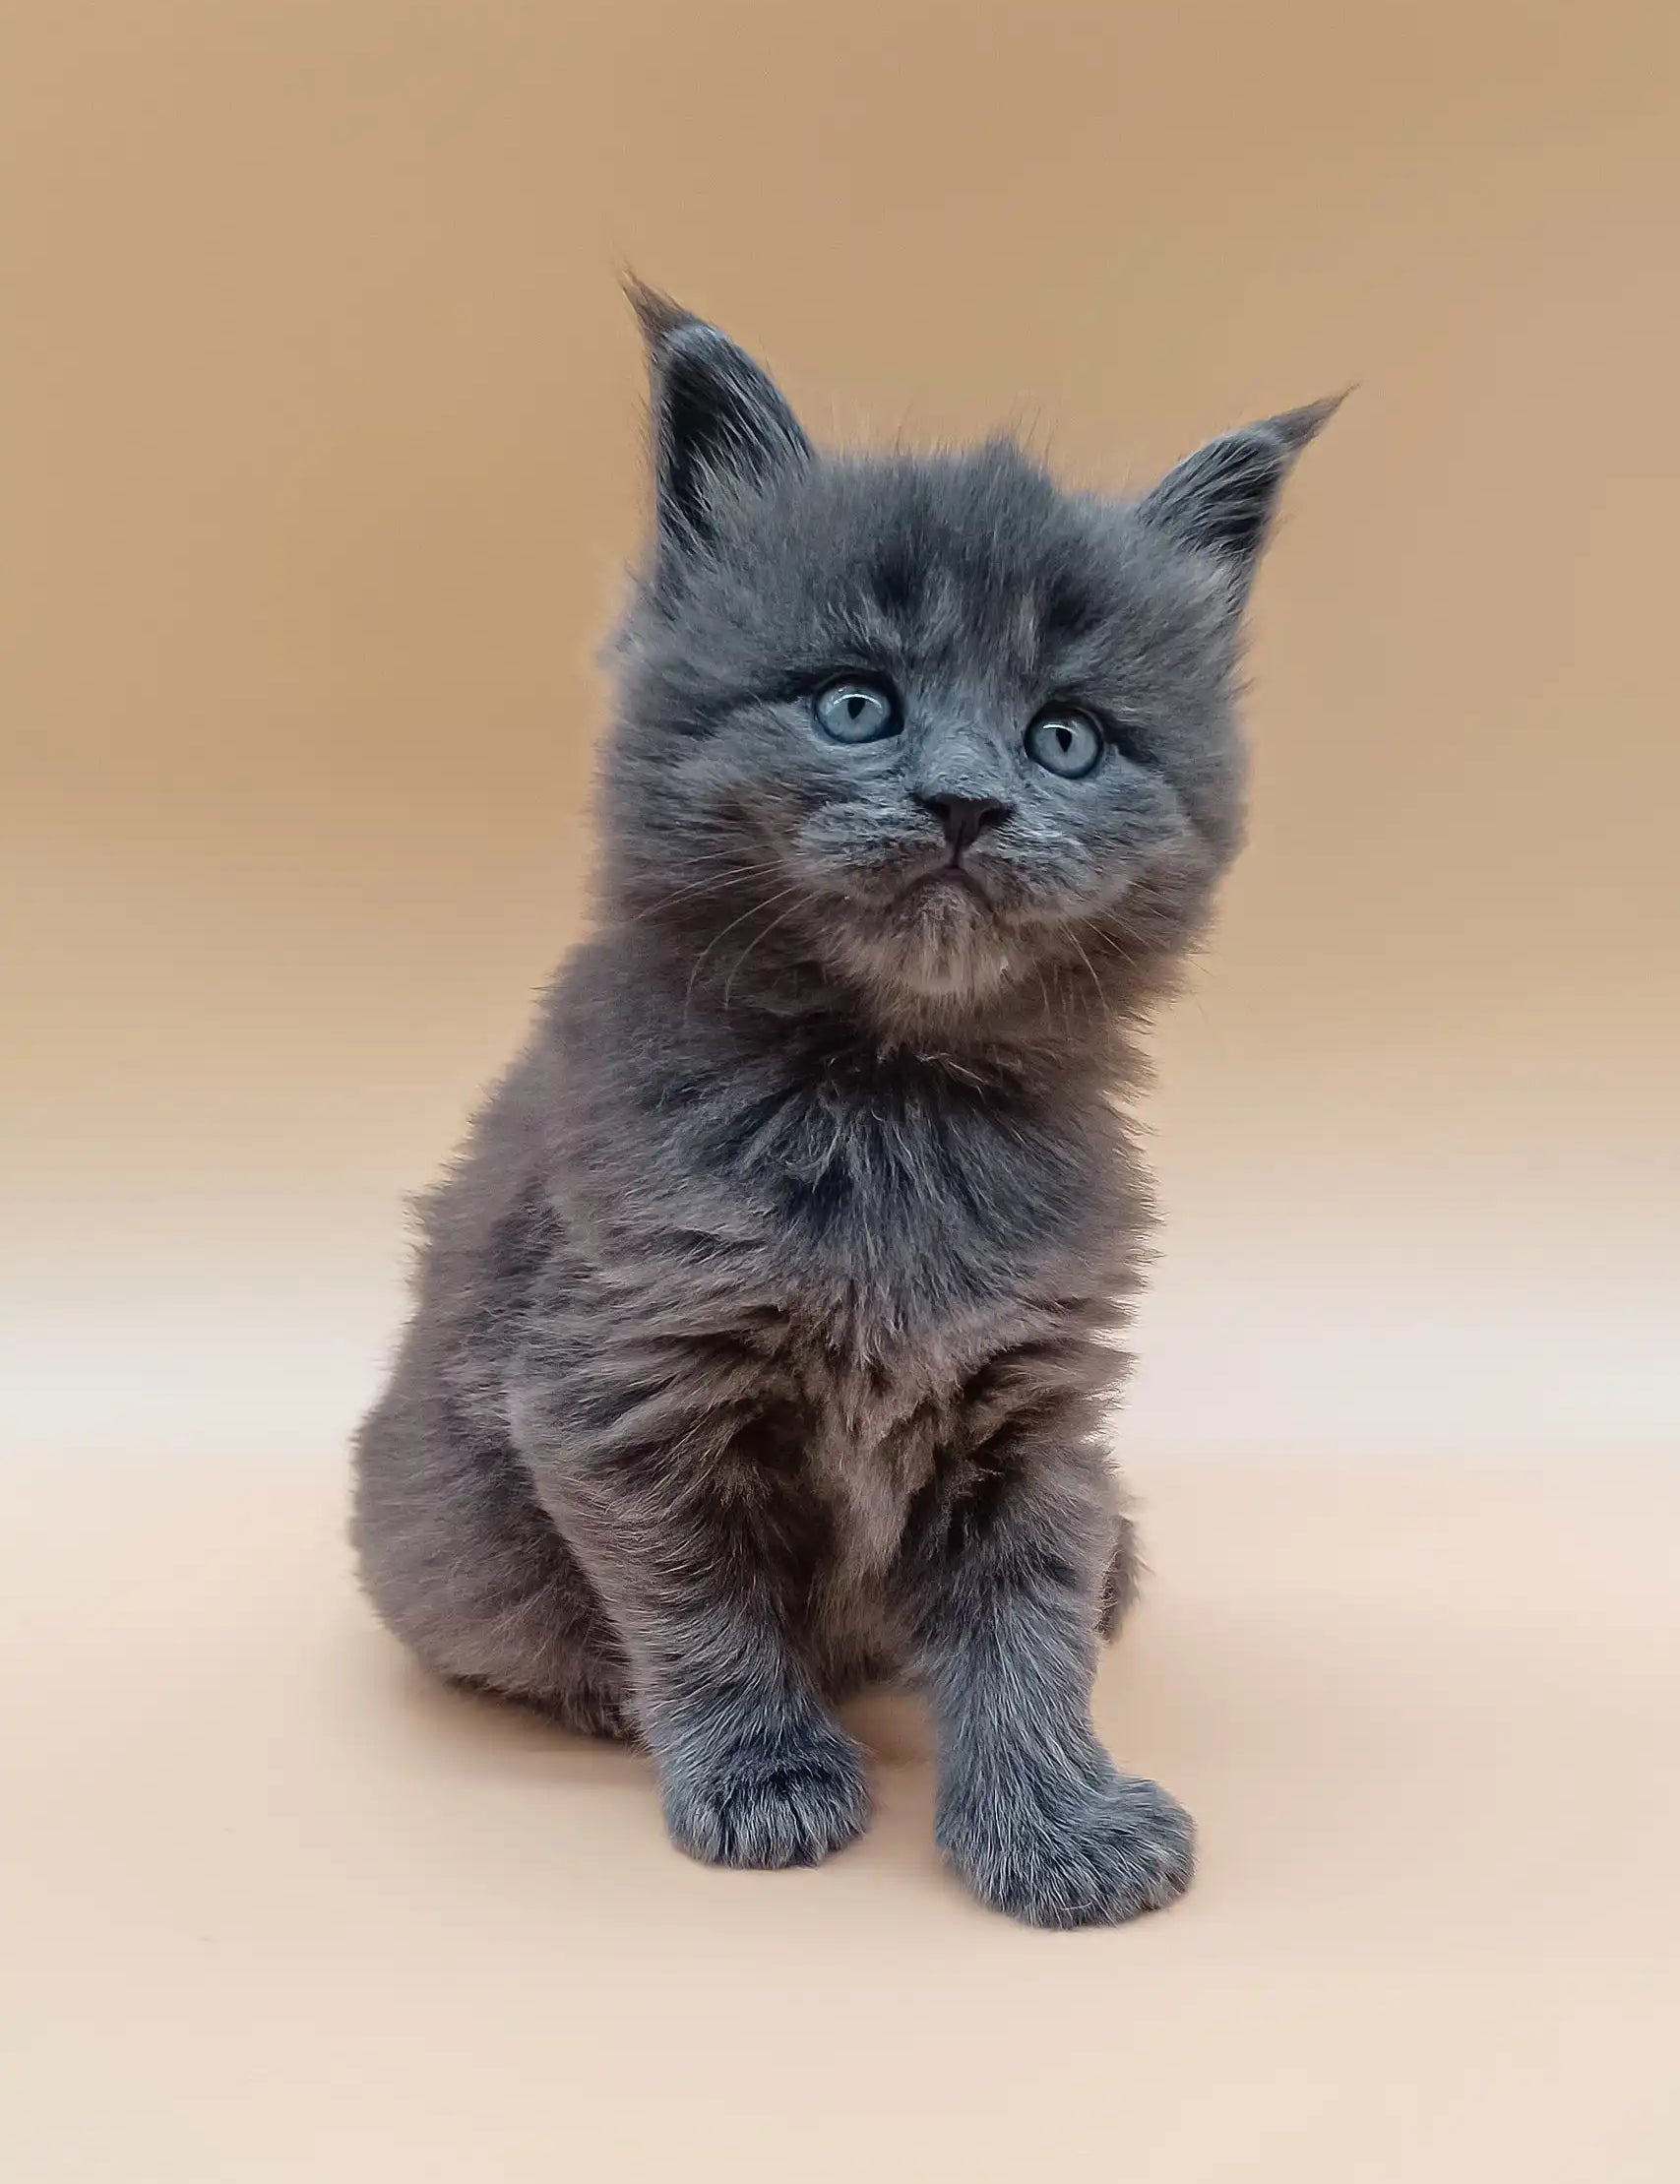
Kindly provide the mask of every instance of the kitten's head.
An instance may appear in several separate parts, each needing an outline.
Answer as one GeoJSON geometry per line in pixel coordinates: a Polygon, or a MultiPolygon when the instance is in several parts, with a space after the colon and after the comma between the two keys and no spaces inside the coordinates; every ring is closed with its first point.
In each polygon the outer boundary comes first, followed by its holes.
{"type": "Polygon", "coordinates": [[[1240,834],[1242,766],[1230,706],[1240,614],[1283,476],[1335,404],[1290,412],[1213,441],[1130,505],[1062,490],[1018,448],[1000,440],[955,456],[863,458],[818,453],[767,373],[723,335],[649,292],[635,291],[652,358],[656,515],[649,560],[622,637],[623,708],[607,774],[608,866],[621,907],[692,939],[697,966],[750,993],[756,981],[813,964],[889,1019],[963,1020],[1079,988],[1124,1004],[1190,944],[1240,834]]]}

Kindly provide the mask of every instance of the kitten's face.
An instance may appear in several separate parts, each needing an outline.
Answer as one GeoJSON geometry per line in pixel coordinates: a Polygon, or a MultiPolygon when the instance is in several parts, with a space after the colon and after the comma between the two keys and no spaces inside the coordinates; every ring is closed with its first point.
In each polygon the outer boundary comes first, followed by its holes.
{"type": "Polygon", "coordinates": [[[1187,543],[1149,502],[1129,509],[1064,493],[1014,448],[995,444],[953,459],[867,461],[817,458],[762,375],[745,383],[750,414],[774,403],[757,461],[741,470],[743,383],[728,384],[721,441],[737,468],[672,477],[671,433],[696,421],[666,398],[660,559],[628,633],[627,724],[612,807],[626,864],[671,896],[684,887],[698,943],[728,952],[797,945],[886,1003],[960,1012],[1058,967],[1167,954],[1190,938],[1239,833],[1241,765],[1228,700],[1241,574],[1201,542],[1187,543]]]}

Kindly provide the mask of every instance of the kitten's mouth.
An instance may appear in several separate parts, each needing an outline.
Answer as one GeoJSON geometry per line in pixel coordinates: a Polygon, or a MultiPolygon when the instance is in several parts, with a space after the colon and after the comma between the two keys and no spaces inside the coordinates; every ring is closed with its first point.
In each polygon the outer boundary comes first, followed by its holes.
{"type": "Polygon", "coordinates": [[[953,862],[919,877],[903,890],[899,900],[906,905],[935,893],[960,892],[987,908],[993,907],[992,898],[981,882],[964,867],[953,862]]]}

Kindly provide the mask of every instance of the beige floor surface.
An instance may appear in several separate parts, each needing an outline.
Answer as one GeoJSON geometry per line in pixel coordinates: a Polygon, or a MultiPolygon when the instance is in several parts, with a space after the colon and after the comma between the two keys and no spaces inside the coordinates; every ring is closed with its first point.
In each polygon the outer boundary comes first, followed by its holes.
{"type": "Polygon", "coordinates": [[[363,1617],[343,1574],[337,1471],[325,1465],[67,1463],[13,1469],[4,1486],[6,1787],[0,1803],[6,2070],[0,2171],[13,2184],[264,2184],[560,2178],[996,2179],[1097,2175],[1135,2184],[1280,2177],[1338,2184],[1645,2184],[1678,2175],[1680,1622],[1671,1566],[1680,1488],[1662,1472],[1310,1471],[1194,1463],[1145,1474],[1156,1580],[1129,1643],[1104,1671],[1098,1712],[1117,1753],[1178,1787],[1204,1823],[1205,1874],[1183,1907],[1129,1929],[1063,1938],[1021,1931],[971,1906],[935,1865],[921,1725],[902,1702],[874,1703],[860,1716],[878,1756],[879,1819],[864,1843],[818,1873],[756,1877],[703,1872],[665,1847],[644,1762],[427,1687],[363,1617]]]}

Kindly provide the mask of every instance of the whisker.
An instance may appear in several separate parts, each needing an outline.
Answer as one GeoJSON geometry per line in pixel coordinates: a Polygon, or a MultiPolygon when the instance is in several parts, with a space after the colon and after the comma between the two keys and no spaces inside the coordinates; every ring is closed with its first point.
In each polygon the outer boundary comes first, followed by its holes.
{"type": "Polygon", "coordinates": [[[798,904],[790,904],[758,933],[751,937],[736,959],[725,979],[721,999],[722,1014],[727,1018],[730,993],[735,976],[749,954],[766,939],[780,924],[795,913],[798,904]]]}
{"type": "Polygon", "coordinates": [[[729,886],[740,884],[749,879],[771,876],[779,868],[771,863],[726,867],[720,873],[708,874],[681,887],[633,913],[634,919],[640,921],[658,913],[684,898],[709,890],[720,891],[729,886]]]}
{"type": "Polygon", "coordinates": [[[689,1022],[695,983],[700,970],[708,958],[724,938],[762,909],[768,908],[799,891],[798,884],[794,883],[780,890],[766,902],[752,905],[743,913],[720,930],[700,953],[692,967],[686,986],[682,1021],[685,1029],[689,1022]]]}
{"type": "Polygon", "coordinates": [[[1094,992],[1099,1014],[1106,1005],[1105,993],[1089,956],[1075,931],[1069,926],[1068,936],[1078,954],[1090,980],[1094,992]]]}

